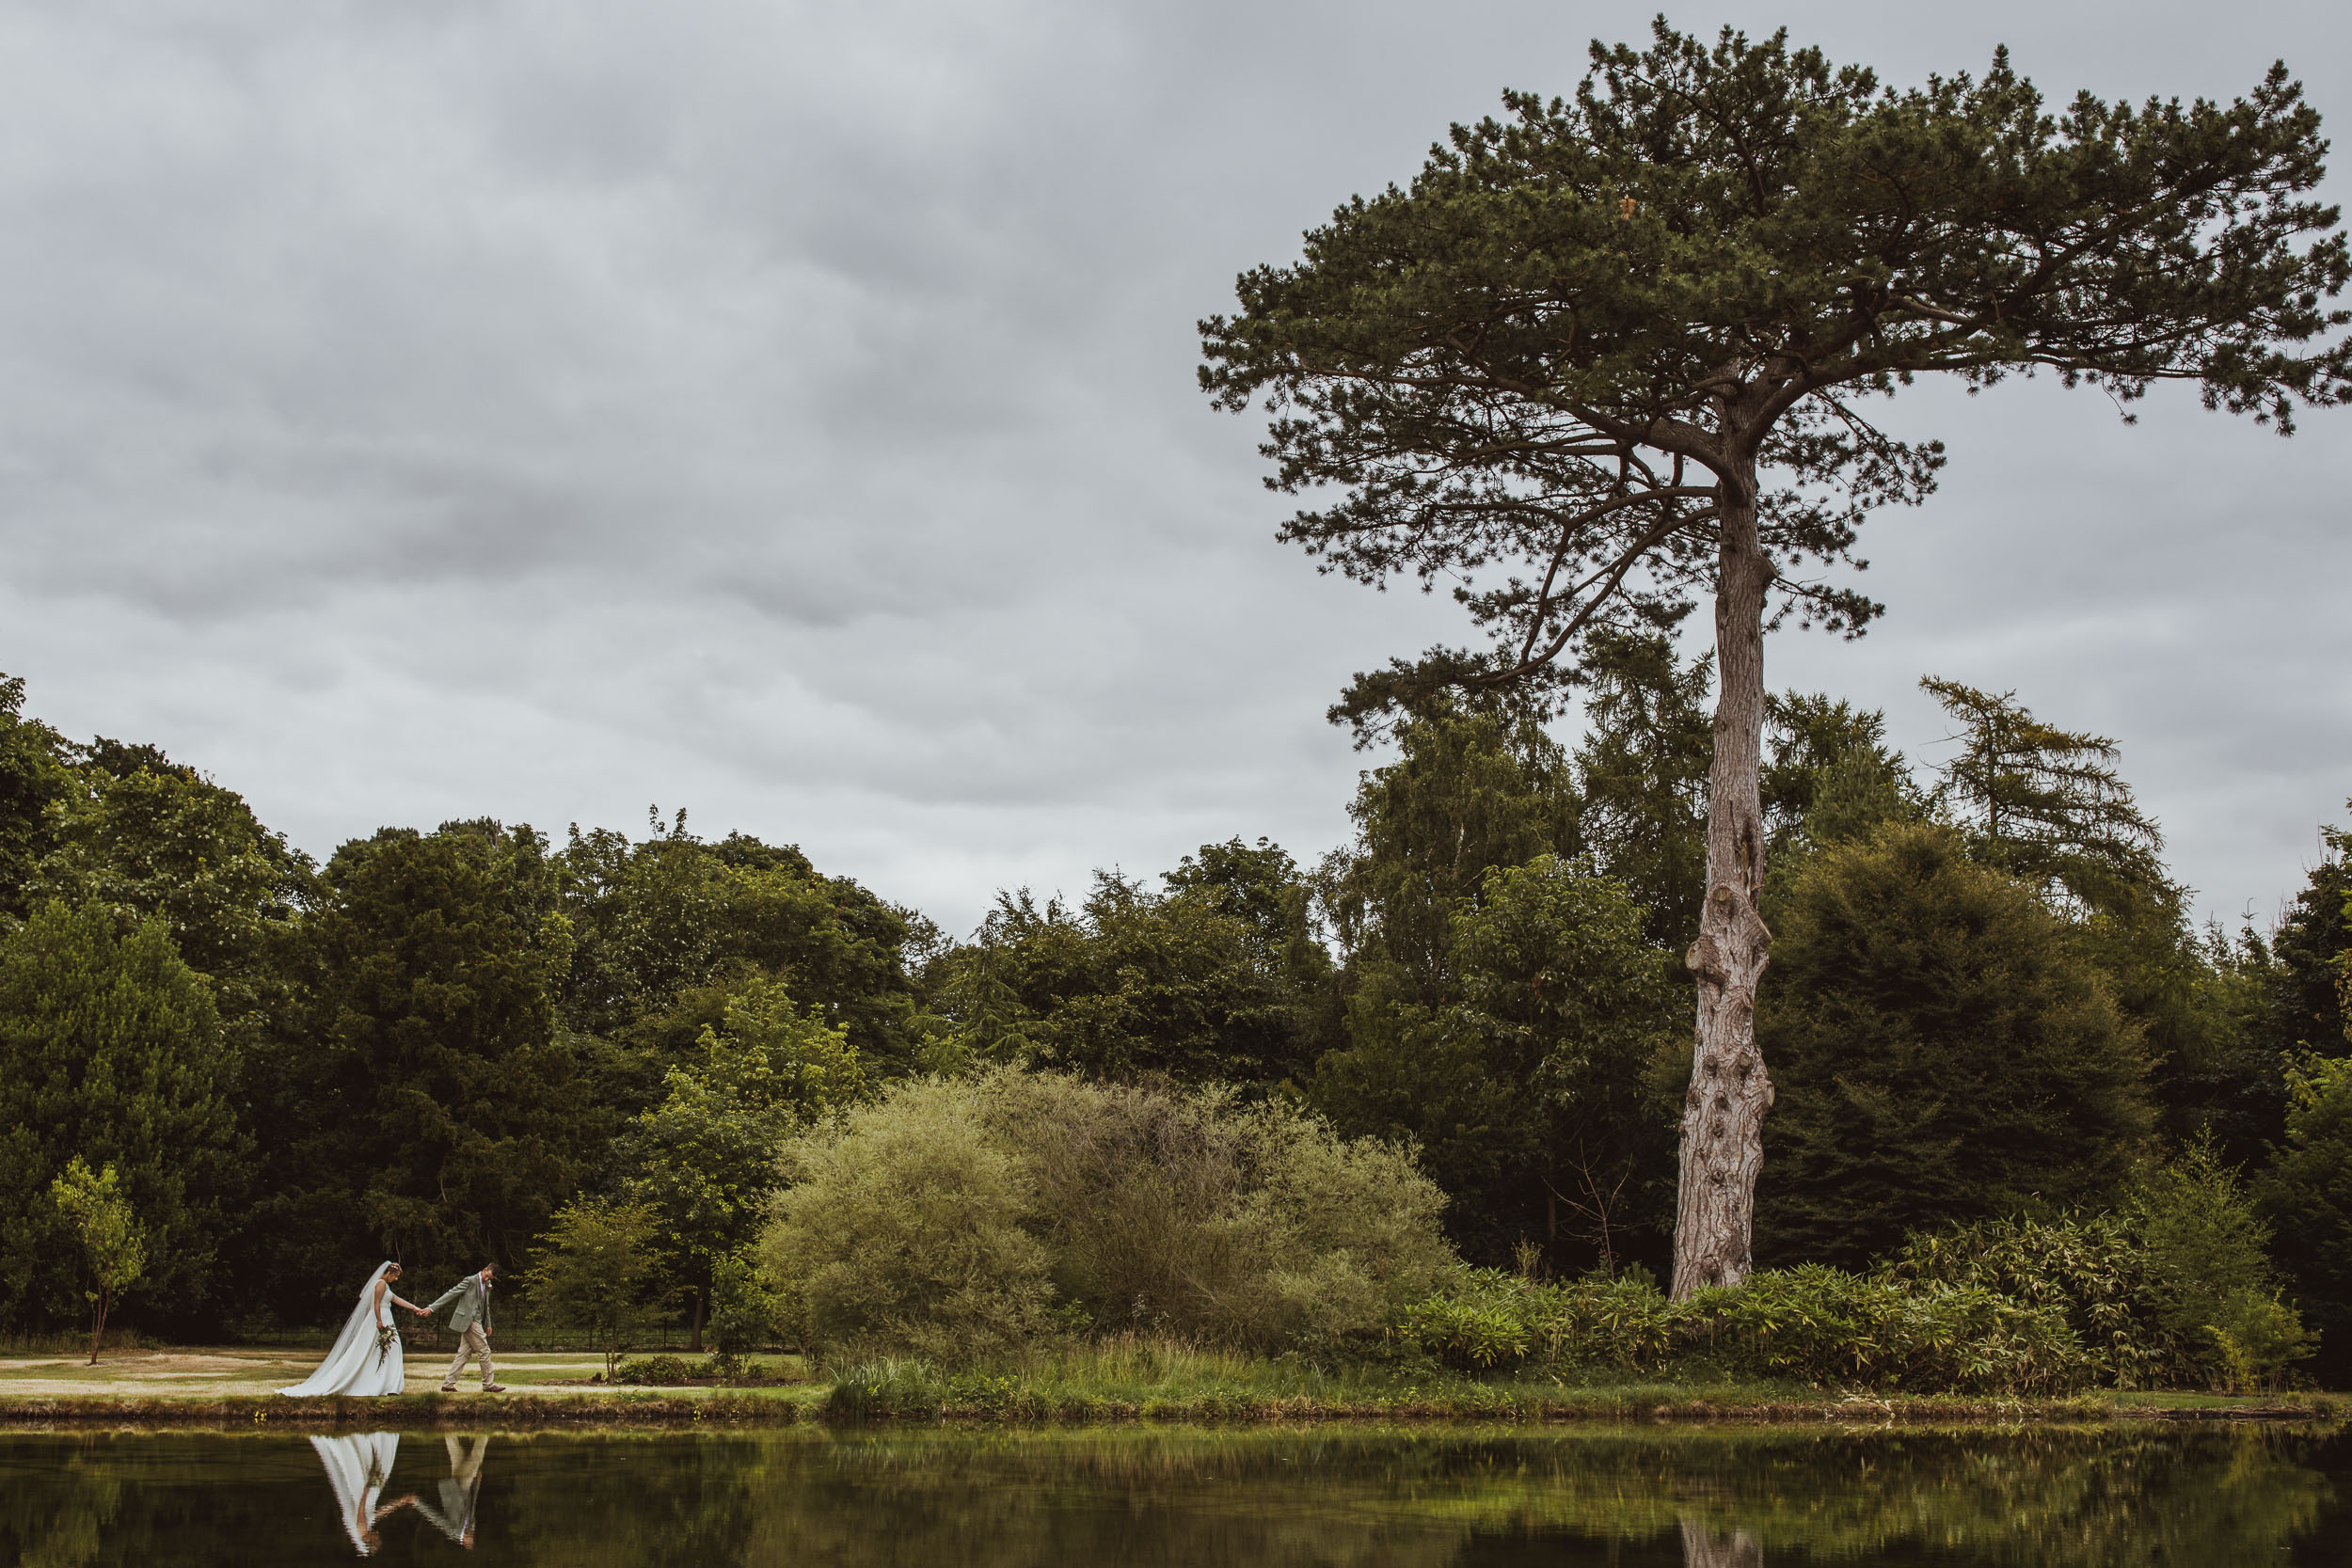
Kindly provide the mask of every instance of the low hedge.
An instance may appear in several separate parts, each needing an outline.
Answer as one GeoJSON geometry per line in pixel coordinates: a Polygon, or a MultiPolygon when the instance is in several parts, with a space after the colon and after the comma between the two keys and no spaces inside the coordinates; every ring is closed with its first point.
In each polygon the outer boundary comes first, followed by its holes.
{"type": "Polygon", "coordinates": [[[1728,1376],[1923,1393],[2049,1395],[2090,1386],[2100,1371],[2056,1307],[2024,1304],[1978,1286],[1922,1284],[1810,1266],[1756,1274],[1740,1290],[1708,1290],[1677,1303],[1640,1275],[1543,1283],[1495,1270],[1460,1269],[1441,1291],[1407,1308],[1391,1333],[1394,1348],[1460,1370],[1482,1371],[1534,1366],[1562,1373],[1728,1376]]]}

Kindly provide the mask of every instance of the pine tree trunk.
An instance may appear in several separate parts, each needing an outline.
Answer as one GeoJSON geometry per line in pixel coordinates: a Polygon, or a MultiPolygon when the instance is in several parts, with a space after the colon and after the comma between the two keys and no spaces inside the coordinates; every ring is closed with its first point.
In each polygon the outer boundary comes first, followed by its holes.
{"type": "Polygon", "coordinates": [[[1691,1083],[1681,1125],[1679,1183],[1672,1294],[1678,1299],[1705,1287],[1739,1285],[1750,1273],[1754,1192],[1762,1159],[1762,1120],[1774,1097],[1754,1035],[1755,1003],[1771,940],[1759,909],[1763,868],[1760,757],[1764,698],[1762,660],[1763,616],[1772,571],[1758,539],[1754,463],[1737,479],[1718,483],[1721,539],[1716,612],[1719,697],[1713,724],[1706,885],[1699,934],[1686,959],[1697,979],[1695,1042],[1691,1083]]]}

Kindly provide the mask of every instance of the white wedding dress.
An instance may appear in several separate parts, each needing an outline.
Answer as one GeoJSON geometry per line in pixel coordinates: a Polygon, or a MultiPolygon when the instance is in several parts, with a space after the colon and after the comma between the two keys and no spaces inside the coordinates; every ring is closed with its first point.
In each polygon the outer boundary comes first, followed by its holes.
{"type": "Polygon", "coordinates": [[[324,1465],[335,1493],[341,1523],[359,1556],[373,1556],[381,1543],[374,1527],[378,1504],[396,1458],[399,1434],[388,1432],[356,1435],[310,1438],[324,1465]]]}
{"type": "Polygon", "coordinates": [[[389,1395],[401,1393],[405,1386],[405,1365],[402,1342],[392,1323],[392,1291],[387,1289],[380,1306],[375,1301],[376,1287],[390,1264],[379,1265],[363,1289],[352,1314],[321,1366],[302,1383],[276,1390],[282,1395],[294,1397],[389,1395]],[[382,1333],[390,1330],[388,1342],[382,1333]]]}

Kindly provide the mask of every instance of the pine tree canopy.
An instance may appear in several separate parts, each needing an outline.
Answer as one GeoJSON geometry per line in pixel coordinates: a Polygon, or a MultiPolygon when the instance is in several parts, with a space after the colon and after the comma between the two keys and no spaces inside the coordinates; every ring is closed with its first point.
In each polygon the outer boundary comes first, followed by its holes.
{"type": "Polygon", "coordinates": [[[1760,44],[1726,29],[1711,47],[1661,22],[1649,50],[1593,45],[1591,71],[1569,100],[1506,93],[1507,118],[1455,128],[1408,187],[1352,199],[1306,239],[1302,261],[1243,275],[1238,315],[1203,321],[1203,388],[1227,409],[1267,399],[1277,490],[1342,492],[1285,526],[1326,567],[1367,582],[1447,579],[1493,646],[1482,653],[1442,649],[1359,680],[1333,716],[1365,721],[1427,684],[1536,678],[1588,625],[1667,618],[1713,578],[1721,508],[1756,509],[1774,571],[1775,613],[1853,631],[1879,607],[1801,568],[1845,560],[1870,509],[1924,499],[1943,460],[1939,443],[1905,444],[1872,424],[1862,404],[1928,372],[1952,372],[1976,388],[2044,367],[2128,404],[2165,379],[2198,382],[2206,404],[2292,430],[2295,405],[2339,404],[2352,391],[2352,351],[2331,301],[2352,274],[2335,209],[2308,198],[2324,175],[2319,118],[2280,64],[2243,100],[2111,103],[2086,93],[2057,114],[2000,51],[1981,77],[1960,73],[1900,91],[1776,34],[1760,44]]]}

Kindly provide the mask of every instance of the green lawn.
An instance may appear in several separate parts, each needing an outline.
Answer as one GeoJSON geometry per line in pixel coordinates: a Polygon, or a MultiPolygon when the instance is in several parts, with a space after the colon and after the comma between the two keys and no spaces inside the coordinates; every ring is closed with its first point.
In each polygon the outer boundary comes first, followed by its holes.
{"type": "MultiPolygon", "coordinates": [[[[179,1398],[211,1400],[242,1395],[263,1395],[301,1380],[319,1363],[320,1350],[260,1347],[177,1347],[166,1349],[108,1350],[94,1368],[84,1354],[0,1354],[0,1400],[114,1394],[144,1400],[179,1398]]],[[[499,1380],[511,1389],[546,1395],[611,1393],[586,1381],[603,1370],[602,1358],[588,1353],[522,1353],[497,1357],[499,1380]]],[[[434,1392],[449,1362],[446,1354],[412,1350],[405,1355],[405,1393],[419,1395],[434,1392]]],[[[798,1357],[769,1356],[756,1358],[763,1366],[796,1376],[798,1357]]],[[[479,1367],[470,1369],[462,1390],[479,1389],[479,1367]]]]}

